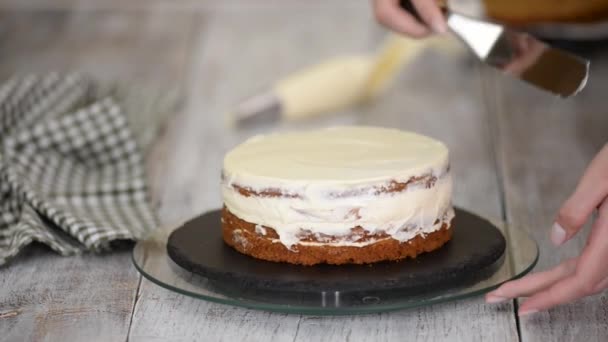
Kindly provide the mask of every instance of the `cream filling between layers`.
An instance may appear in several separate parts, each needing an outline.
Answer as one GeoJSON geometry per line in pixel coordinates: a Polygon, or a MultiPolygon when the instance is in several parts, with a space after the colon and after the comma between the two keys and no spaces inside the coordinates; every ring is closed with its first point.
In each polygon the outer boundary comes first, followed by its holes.
{"type": "MultiPolygon", "coordinates": [[[[346,246],[351,247],[364,247],[371,244],[386,240],[393,238],[389,236],[390,237],[372,238],[362,242],[340,240],[335,242],[324,242],[302,241],[298,241],[297,245],[298,244],[304,246],[321,246],[344,247],[346,246]]],[[[429,233],[421,232],[420,231],[415,234],[415,236],[420,235],[424,237],[431,232],[439,230],[446,222],[448,225],[454,216],[454,212],[453,209],[449,209],[441,220],[433,226],[429,233]]],[[[272,243],[282,243],[281,239],[271,239],[272,243]]],[[[238,234],[243,234],[244,230],[238,229],[233,232],[238,232],[238,234]]],[[[256,228],[256,233],[261,234],[257,230],[257,225],[256,228]]],[[[265,235],[265,231],[260,235],[265,235]]]]}
{"type": "MultiPolygon", "coordinates": [[[[344,237],[351,234],[351,228],[359,226],[371,234],[384,233],[401,242],[408,241],[418,235],[425,235],[440,229],[443,222],[449,222],[453,216],[451,201],[452,187],[452,179],[448,172],[440,176],[432,187],[428,188],[423,185],[410,185],[403,191],[376,194],[373,187],[366,193],[350,196],[336,197],[326,195],[335,191],[319,185],[301,186],[293,191],[303,195],[295,197],[245,196],[233,187],[229,176],[222,184],[224,203],[229,211],[241,219],[254,224],[273,228],[279,236],[280,242],[288,247],[300,243],[301,230],[309,230],[314,234],[322,234],[339,237],[344,237]]],[[[364,246],[378,241],[373,239],[363,242],[357,242],[343,239],[331,245],[350,246],[364,246]]],[[[290,193],[288,188],[284,191],[290,193]]]]}

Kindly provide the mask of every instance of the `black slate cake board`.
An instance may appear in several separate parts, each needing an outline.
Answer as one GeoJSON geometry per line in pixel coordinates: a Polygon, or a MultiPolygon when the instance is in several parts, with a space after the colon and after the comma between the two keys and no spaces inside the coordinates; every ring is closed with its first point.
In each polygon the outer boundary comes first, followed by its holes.
{"type": "Polygon", "coordinates": [[[502,264],[506,243],[502,233],[490,222],[478,216],[461,209],[456,209],[456,215],[452,223],[454,231],[452,240],[438,250],[420,255],[415,259],[408,259],[396,262],[384,262],[366,265],[327,265],[303,266],[259,260],[239,253],[223,242],[221,234],[220,210],[208,212],[187,222],[173,232],[168,239],[167,250],[169,256],[176,264],[188,271],[204,276],[220,287],[225,284],[226,290],[240,288],[249,290],[314,293],[339,291],[343,292],[388,291],[402,290],[416,292],[421,292],[456,287],[460,284],[467,284],[489,277],[502,264]]]}

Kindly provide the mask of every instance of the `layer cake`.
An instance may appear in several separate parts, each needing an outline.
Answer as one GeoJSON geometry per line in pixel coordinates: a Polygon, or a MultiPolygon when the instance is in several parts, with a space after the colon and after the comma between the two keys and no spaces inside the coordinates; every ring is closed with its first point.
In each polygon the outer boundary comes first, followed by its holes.
{"type": "Polygon", "coordinates": [[[369,263],[407,258],[437,249],[446,243],[452,236],[451,223],[454,214],[451,202],[452,182],[449,170],[448,149],[441,142],[419,134],[386,128],[353,126],[332,128],[313,131],[272,134],[251,138],[225,155],[222,176],[222,190],[224,205],[222,216],[223,240],[241,253],[264,260],[309,265],[324,263],[330,264],[369,263]]]}

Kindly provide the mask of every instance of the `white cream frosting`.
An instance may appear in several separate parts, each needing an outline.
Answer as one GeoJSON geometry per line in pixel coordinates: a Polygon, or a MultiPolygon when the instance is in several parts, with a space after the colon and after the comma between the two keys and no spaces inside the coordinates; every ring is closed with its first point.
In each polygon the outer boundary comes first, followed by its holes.
{"type": "MultiPolygon", "coordinates": [[[[224,204],[237,217],[260,226],[271,227],[278,233],[280,242],[289,247],[301,242],[299,236],[303,229],[313,233],[339,237],[350,235],[352,227],[359,226],[372,234],[383,233],[402,242],[440,229],[443,222],[449,222],[453,214],[451,204],[452,182],[448,169],[448,150],[442,143],[422,135],[391,129],[371,127],[337,127],[315,131],[277,134],[255,137],[238,146],[227,154],[224,160],[222,189],[224,204]],[[389,187],[392,182],[403,183],[420,176],[436,177],[434,184],[428,187],[422,182],[409,184],[405,190],[392,192],[378,192],[378,189],[389,187]],[[280,192],[289,196],[246,196],[239,192],[238,187],[258,193],[280,192]]],[[[332,245],[363,246],[376,241],[357,242],[339,238],[332,245]]]]}

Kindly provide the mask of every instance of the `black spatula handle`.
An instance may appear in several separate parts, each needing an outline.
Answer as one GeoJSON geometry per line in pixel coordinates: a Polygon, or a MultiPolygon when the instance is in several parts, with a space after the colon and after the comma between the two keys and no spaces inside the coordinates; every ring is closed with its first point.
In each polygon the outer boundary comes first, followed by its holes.
{"type": "MultiPolygon", "coordinates": [[[[424,20],[421,17],[419,13],[411,1],[412,0],[400,0],[400,7],[402,8],[411,14],[422,24],[424,24],[424,20]]],[[[445,15],[447,12],[447,5],[446,1],[438,0],[439,1],[435,1],[445,15]]]]}
{"type": "Polygon", "coordinates": [[[413,4],[410,0],[400,0],[400,7],[402,8],[414,16],[420,23],[424,23],[423,19],[421,17],[413,4]]]}

